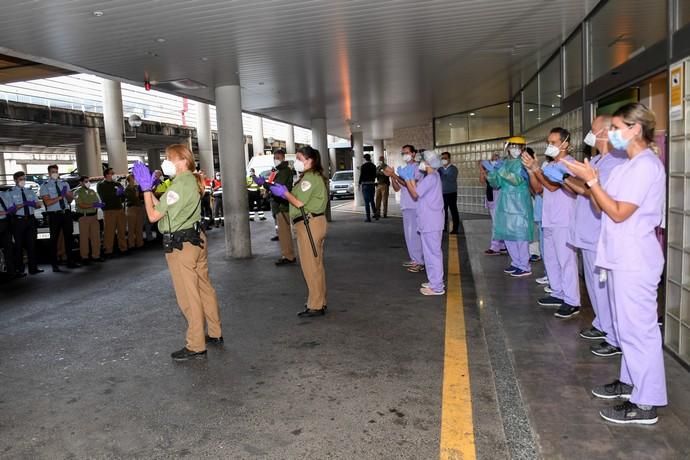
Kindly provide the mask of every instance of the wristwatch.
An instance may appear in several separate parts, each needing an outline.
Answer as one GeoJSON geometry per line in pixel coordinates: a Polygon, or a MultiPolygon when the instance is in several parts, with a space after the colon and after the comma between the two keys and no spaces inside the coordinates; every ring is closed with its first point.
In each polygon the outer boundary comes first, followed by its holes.
{"type": "Polygon", "coordinates": [[[594,178],[586,182],[586,186],[587,185],[589,189],[599,182],[597,177],[594,178]]]}

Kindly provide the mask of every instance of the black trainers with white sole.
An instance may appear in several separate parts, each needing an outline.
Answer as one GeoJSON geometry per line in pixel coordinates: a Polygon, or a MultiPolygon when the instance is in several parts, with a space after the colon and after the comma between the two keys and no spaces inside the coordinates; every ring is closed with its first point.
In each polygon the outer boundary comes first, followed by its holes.
{"type": "Polygon", "coordinates": [[[592,394],[597,397],[603,399],[620,399],[629,400],[632,394],[633,386],[622,382],[619,380],[615,380],[614,382],[607,384],[594,387],[591,391],[592,394]]]}
{"type": "Polygon", "coordinates": [[[592,327],[584,329],[580,331],[579,336],[584,339],[592,340],[596,340],[605,339],[606,333],[602,331],[597,329],[596,327],[592,326],[592,327]]]}
{"type": "Polygon", "coordinates": [[[574,317],[580,313],[580,307],[570,305],[566,303],[563,303],[558,310],[558,311],[554,313],[555,317],[563,319],[568,319],[574,317]]]}
{"type": "Polygon", "coordinates": [[[614,346],[610,344],[606,341],[602,341],[601,343],[591,346],[590,349],[591,353],[597,356],[602,357],[610,357],[623,354],[621,348],[614,346]]]}
{"type": "Polygon", "coordinates": [[[656,408],[652,406],[649,410],[642,409],[637,404],[627,401],[622,404],[606,408],[600,411],[600,416],[607,421],[618,424],[632,424],[651,425],[658,422],[658,418],[656,408]]]}
{"type": "Polygon", "coordinates": [[[537,301],[538,305],[546,307],[561,307],[562,304],[563,306],[563,300],[557,298],[552,296],[549,296],[541,298],[537,301]]]}

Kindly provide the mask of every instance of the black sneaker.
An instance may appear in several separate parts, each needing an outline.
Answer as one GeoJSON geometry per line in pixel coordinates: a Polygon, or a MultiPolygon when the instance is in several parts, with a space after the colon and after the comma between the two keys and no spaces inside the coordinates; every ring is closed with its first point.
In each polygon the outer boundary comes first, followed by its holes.
{"type": "Polygon", "coordinates": [[[277,236],[275,236],[271,238],[270,241],[279,241],[279,237],[277,236]]]}
{"type": "Polygon", "coordinates": [[[288,259],[284,257],[282,257],[276,261],[275,264],[277,266],[292,264],[296,263],[296,259],[288,259]]]}
{"type": "Polygon", "coordinates": [[[597,329],[596,327],[592,326],[592,327],[581,330],[579,334],[580,337],[585,339],[592,340],[604,339],[606,337],[606,333],[602,331],[597,329]]]}
{"type": "Polygon", "coordinates": [[[567,319],[571,318],[580,313],[580,307],[570,305],[564,302],[560,307],[557,312],[554,313],[554,316],[558,318],[567,319]]]}
{"type": "Polygon", "coordinates": [[[614,382],[596,387],[591,390],[591,393],[595,396],[602,399],[622,399],[629,400],[632,394],[633,386],[622,382],[619,380],[615,380],[614,382]]]}
{"type": "Polygon", "coordinates": [[[222,336],[218,337],[211,337],[207,335],[205,337],[205,342],[206,344],[217,345],[221,345],[225,342],[222,336]]]}
{"type": "Polygon", "coordinates": [[[318,309],[319,310],[307,308],[306,309],[298,313],[298,317],[309,317],[324,316],[326,312],[326,308],[318,309]]]}
{"type": "Polygon", "coordinates": [[[656,408],[652,406],[649,410],[642,409],[637,405],[629,401],[627,401],[622,404],[606,408],[600,411],[600,416],[607,421],[618,424],[634,424],[651,425],[658,422],[658,418],[656,408]]]}
{"type": "Polygon", "coordinates": [[[541,306],[550,307],[560,307],[564,304],[563,300],[556,298],[552,296],[549,296],[541,298],[536,302],[541,306]]]}
{"type": "Polygon", "coordinates": [[[594,355],[602,357],[609,357],[623,354],[621,348],[613,346],[606,341],[602,341],[601,343],[591,346],[590,350],[594,355]]]}
{"type": "Polygon", "coordinates": [[[182,349],[172,353],[171,356],[173,360],[178,361],[184,361],[192,359],[205,359],[207,354],[206,350],[199,352],[195,352],[188,349],[185,347],[182,349]]]}

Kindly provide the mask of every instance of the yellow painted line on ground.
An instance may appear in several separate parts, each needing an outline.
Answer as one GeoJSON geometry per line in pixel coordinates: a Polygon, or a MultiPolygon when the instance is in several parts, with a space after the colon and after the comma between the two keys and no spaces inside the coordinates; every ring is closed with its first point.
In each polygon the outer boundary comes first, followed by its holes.
{"type": "Polygon", "coordinates": [[[453,235],[449,236],[448,252],[448,271],[446,317],[444,363],[442,403],[442,418],[440,446],[440,460],[467,460],[476,458],[471,396],[468,356],[466,339],[462,292],[460,281],[460,266],[458,256],[458,247],[457,238],[453,235]]]}

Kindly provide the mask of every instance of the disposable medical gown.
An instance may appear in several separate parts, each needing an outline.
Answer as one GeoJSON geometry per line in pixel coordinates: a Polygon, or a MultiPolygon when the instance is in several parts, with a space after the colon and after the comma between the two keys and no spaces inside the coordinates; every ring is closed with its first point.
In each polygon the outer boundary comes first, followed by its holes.
{"type": "Polygon", "coordinates": [[[498,168],[490,172],[487,176],[490,186],[501,189],[496,209],[493,228],[493,240],[519,241],[533,241],[533,208],[528,179],[523,171],[523,167],[520,158],[506,161],[498,168]]]}

